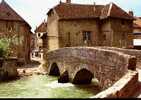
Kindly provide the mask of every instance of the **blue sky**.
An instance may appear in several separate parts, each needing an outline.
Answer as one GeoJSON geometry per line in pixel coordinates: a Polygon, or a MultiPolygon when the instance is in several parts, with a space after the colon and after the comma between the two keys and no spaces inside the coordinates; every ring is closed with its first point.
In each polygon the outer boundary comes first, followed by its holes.
{"type": "MultiPolygon", "coordinates": [[[[56,5],[61,1],[59,0],[5,0],[17,13],[21,15],[21,17],[22,17],[31,25],[32,29],[32,31],[34,31],[36,27],[37,26],[45,19],[47,19],[46,13],[47,13],[49,9],[56,5]]],[[[113,2],[119,6],[123,9],[128,12],[130,10],[132,10],[133,11],[135,16],[141,16],[141,0],[72,0],[73,3],[89,4],[93,4],[95,2],[97,4],[106,4],[112,2],[113,2]]],[[[67,0],[60,0],[64,2],[67,0]]],[[[1,3],[1,0],[0,1],[1,3]]]]}

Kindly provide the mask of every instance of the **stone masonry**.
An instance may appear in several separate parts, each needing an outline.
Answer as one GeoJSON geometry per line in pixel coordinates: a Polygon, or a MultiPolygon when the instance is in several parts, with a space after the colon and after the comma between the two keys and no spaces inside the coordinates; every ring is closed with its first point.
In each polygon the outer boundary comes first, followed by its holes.
{"type": "Polygon", "coordinates": [[[50,73],[50,71],[53,70],[53,66],[55,70],[55,68],[54,64],[56,64],[56,68],[57,67],[59,68],[54,71],[59,71],[59,74],[57,75],[63,75],[64,71],[66,74],[66,70],[68,73],[69,81],[73,83],[75,83],[74,80],[77,77],[79,81],[83,80],[87,81],[88,80],[90,81],[92,77],[96,77],[99,81],[101,87],[106,88],[112,85],[124,75],[127,73],[128,69],[135,70],[136,66],[136,60],[135,56],[133,56],[121,53],[116,51],[103,49],[90,47],[71,47],[69,48],[64,48],[53,51],[46,53],[46,63],[44,67],[48,73],[49,75],[50,73]],[[84,77],[84,75],[87,76],[89,77],[84,77]],[[91,74],[92,72],[93,76],[91,74]],[[81,73],[84,72],[83,74],[81,73]]]}
{"type": "Polygon", "coordinates": [[[125,54],[131,55],[136,57],[137,59],[137,67],[140,68],[140,66],[139,66],[141,62],[141,50],[129,49],[120,48],[112,47],[108,47],[104,46],[106,47],[98,47],[100,48],[110,50],[112,50],[124,53],[125,54]]]}

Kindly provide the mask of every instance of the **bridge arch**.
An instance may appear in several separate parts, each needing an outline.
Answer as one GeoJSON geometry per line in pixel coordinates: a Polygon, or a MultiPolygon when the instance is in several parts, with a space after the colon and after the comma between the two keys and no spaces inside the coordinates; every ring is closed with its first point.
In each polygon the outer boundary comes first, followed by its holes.
{"type": "Polygon", "coordinates": [[[77,84],[87,84],[91,83],[92,77],[93,79],[93,73],[92,73],[88,70],[84,68],[82,69],[80,69],[76,74],[73,79],[72,83],[77,84]]]}
{"type": "Polygon", "coordinates": [[[57,63],[52,63],[50,67],[49,74],[49,75],[56,76],[60,76],[60,71],[58,66],[57,63]]]}
{"type": "Polygon", "coordinates": [[[67,48],[63,48],[52,51],[46,53],[46,59],[45,57],[46,65],[47,66],[45,66],[49,73],[55,72],[51,70],[55,68],[53,67],[52,66],[55,66],[55,64],[52,64],[52,63],[56,62],[57,68],[59,69],[60,75],[61,76],[63,75],[63,78],[62,77],[60,78],[62,82],[62,80],[65,76],[66,81],[63,80],[63,82],[67,82],[68,80],[73,83],[80,83],[87,79],[87,81],[86,83],[90,82],[91,78],[91,73],[93,74],[95,78],[97,78],[102,88],[106,88],[112,85],[113,84],[123,76],[129,70],[135,70],[136,68],[136,57],[114,50],[110,50],[102,48],[96,47],[69,47],[67,48]],[[89,76],[85,79],[85,75],[89,76]],[[64,73],[67,69],[67,73],[64,74],[64,73]],[[51,64],[51,68],[50,65],[51,63],[52,65],[51,64]]]}

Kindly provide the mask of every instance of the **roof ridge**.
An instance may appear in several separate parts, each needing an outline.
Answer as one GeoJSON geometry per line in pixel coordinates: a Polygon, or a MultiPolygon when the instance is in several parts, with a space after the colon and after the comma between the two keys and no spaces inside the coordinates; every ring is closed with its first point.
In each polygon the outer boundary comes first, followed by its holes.
{"type": "Polygon", "coordinates": [[[66,3],[62,3],[61,1],[61,3],[57,5],[53,8],[49,10],[48,14],[53,10],[55,10],[58,15],[60,19],[71,19],[75,18],[73,19],[78,18],[98,18],[102,19],[112,16],[110,17],[123,18],[128,19],[132,19],[132,17],[127,14],[127,12],[122,9],[118,6],[112,2],[108,3],[110,4],[102,5],[82,4],[70,3],[72,4],[66,3]],[[97,9],[95,10],[94,11],[94,6],[97,9]]]}
{"type": "Polygon", "coordinates": [[[112,9],[113,3],[110,3],[109,9],[107,15],[107,16],[111,16],[110,15],[112,9]]]}
{"type": "Polygon", "coordinates": [[[59,4],[57,5],[63,4],[68,5],[72,5],[85,6],[105,6],[103,5],[99,5],[89,4],[85,4],[73,3],[68,3],[62,2],[59,4]]]}
{"type": "Polygon", "coordinates": [[[36,28],[34,32],[37,33],[38,32],[42,32],[46,30],[43,28],[47,26],[47,21],[42,21],[36,28]]]}
{"type": "Polygon", "coordinates": [[[16,9],[13,9],[5,0],[1,0],[3,1],[0,3],[0,12],[5,13],[10,15],[6,16],[8,15],[0,16],[0,19],[5,20],[12,20],[25,22],[31,29],[31,27],[18,13],[14,10],[16,9]],[[13,17],[13,18],[12,19],[12,17],[13,17]]]}
{"type": "Polygon", "coordinates": [[[7,4],[5,5],[11,9],[9,10],[12,10],[17,16],[18,14],[18,18],[19,17],[23,20],[24,20],[12,7],[6,2],[4,1],[6,0],[2,0],[1,5],[2,3],[7,4]]]}

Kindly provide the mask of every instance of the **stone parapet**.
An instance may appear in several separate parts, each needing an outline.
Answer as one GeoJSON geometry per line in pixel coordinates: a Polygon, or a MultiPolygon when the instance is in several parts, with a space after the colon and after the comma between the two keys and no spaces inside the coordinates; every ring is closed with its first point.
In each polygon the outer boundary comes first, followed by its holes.
{"type": "Polygon", "coordinates": [[[104,91],[101,92],[95,96],[89,97],[92,98],[126,98],[133,97],[134,95],[134,94],[139,86],[138,83],[138,75],[137,71],[133,71],[129,70],[127,74],[125,75],[118,81],[112,86],[104,91]]]}
{"type": "Polygon", "coordinates": [[[108,47],[104,46],[106,47],[101,46],[103,47],[98,47],[98,48],[110,50],[121,52],[125,54],[131,55],[136,57],[137,58],[137,67],[140,68],[140,66],[138,66],[140,63],[141,65],[141,50],[131,49],[127,49],[114,47],[108,47]]]}

